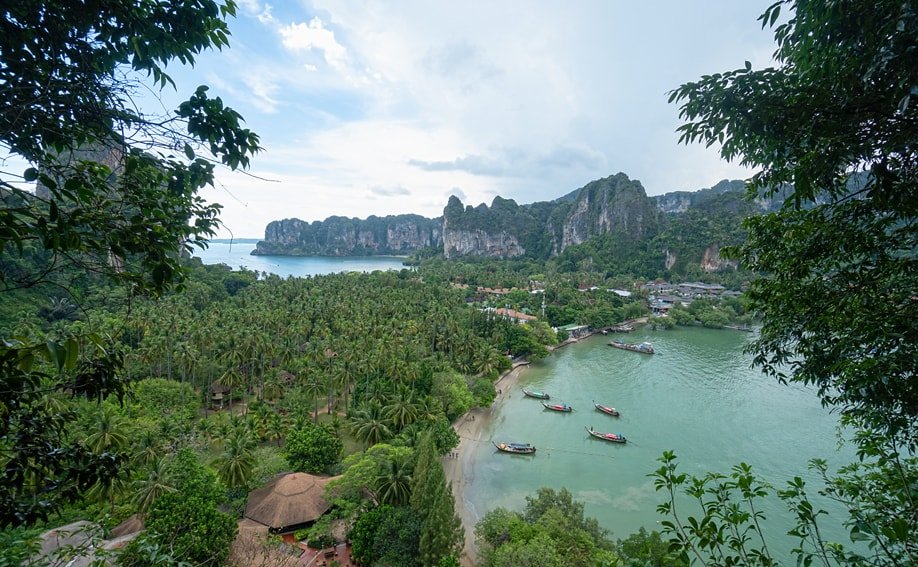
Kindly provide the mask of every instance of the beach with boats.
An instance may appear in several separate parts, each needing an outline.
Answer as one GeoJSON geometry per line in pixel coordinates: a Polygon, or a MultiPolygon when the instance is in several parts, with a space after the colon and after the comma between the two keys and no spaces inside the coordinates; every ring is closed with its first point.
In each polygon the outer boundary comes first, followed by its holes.
{"type": "MultiPolygon", "coordinates": [[[[793,388],[782,387],[750,367],[750,360],[742,350],[752,337],[747,333],[697,328],[654,331],[644,325],[626,336],[629,343],[651,342],[659,356],[648,356],[608,346],[613,337],[596,334],[556,349],[545,359],[528,364],[520,362],[494,385],[500,392],[492,407],[473,410],[455,423],[460,439],[457,458],[444,458],[444,465],[466,533],[465,555],[474,557],[474,527],[478,520],[495,506],[518,510],[525,505],[525,497],[543,486],[568,489],[585,504],[585,512],[615,534],[629,534],[642,527],[654,529],[659,519],[655,509],[661,498],[646,475],[659,465],[655,460],[666,450],[676,451],[687,471],[716,470],[727,472],[738,460],[753,455],[751,465],[777,484],[804,469],[809,458],[834,452],[836,420],[811,396],[803,396],[793,388]],[[512,454],[495,448],[495,443],[531,445],[535,452],[512,454]],[[563,412],[548,410],[542,404],[567,404],[573,411],[563,412]],[[783,432],[778,436],[761,436],[763,430],[783,432]]],[[[769,517],[782,518],[784,509],[767,509],[769,517]]]]}

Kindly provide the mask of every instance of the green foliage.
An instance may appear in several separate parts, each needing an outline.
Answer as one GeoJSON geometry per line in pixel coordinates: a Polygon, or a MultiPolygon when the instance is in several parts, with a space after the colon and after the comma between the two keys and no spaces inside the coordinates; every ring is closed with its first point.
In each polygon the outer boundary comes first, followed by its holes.
{"type": "Polygon", "coordinates": [[[343,446],[342,441],[326,428],[306,423],[289,433],[285,441],[285,457],[295,471],[317,474],[326,472],[338,462],[343,446]]]}
{"type": "Polygon", "coordinates": [[[409,567],[422,565],[418,555],[421,527],[421,522],[411,508],[384,505],[362,513],[347,537],[352,543],[351,553],[355,562],[361,565],[374,566],[402,566],[409,567]]]}
{"type": "Polygon", "coordinates": [[[643,527],[623,540],[619,539],[616,544],[616,551],[625,567],[682,567],[688,565],[678,560],[670,553],[668,543],[663,540],[660,533],[656,531],[648,532],[643,527]]]}
{"type": "MultiPolygon", "coordinates": [[[[258,148],[258,136],[241,126],[241,117],[202,87],[168,119],[143,113],[131,98],[144,76],[158,89],[172,82],[164,70],[170,62],[192,63],[199,52],[228,45],[227,17],[235,13],[235,3],[214,1],[86,4],[72,1],[39,2],[29,0],[4,9],[0,21],[0,149],[36,165],[19,175],[0,174],[0,283],[4,306],[24,297],[13,289],[56,285],[80,295],[90,279],[100,275],[127,288],[111,296],[124,298],[139,292],[161,293],[183,278],[179,249],[189,250],[214,233],[219,205],[207,204],[196,192],[211,183],[216,162],[234,169],[245,167],[258,148]],[[187,161],[171,156],[176,147],[184,148],[187,161]],[[19,181],[39,182],[34,193],[19,181]]],[[[119,456],[108,453],[93,455],[63,435],[72,412],[40,408],[48,392],[64,392],[99,400],[109,394],[124,397],[123,352],[86,325],[72,327],[66,337],[36,332],[14,337],[5,328],[0,343],[0,398],[4,399],[2,434],[4,455],[0,487],[0,524],[31,523],[79,497],[90,484],[104,485],[119,475],[119,456]]],[[[73,319],[73,312],[60,303],[41,313],[56,326],[73,319]]]]}
{"type": "Polygon", "coordinates": [[[442,465],[437,457],[432,435],[426,434],[422,436],[417,449],[417,459],[411,485],[411,508],[420,520],[421,526],[419,553],[421,564],[425,566],[435,566],[441,559],[456,554],[460,548],[463,538],[461,522],[455,513],[455,506],[451,490],[446,481],[442,465]]]}
{"type": "Polygon", "coordinates": [[[329,492],[336,502],[342,502],[342,507],[355,507],[362,504],[369,498],[373,504],[378,504],[382,501],[379,482],[391,469],[392,465],[408,462],[413,454],[412,448],[406,447],[397,447],[381,443],[373,446],[361,453],[356,453],[345,458],[342,464],[342,475],[329,483],[329,492]]]}
{"type": "Polygon", "coordinates": [[[201,463],[193,452],[185,448],[177,454],[171,466],[171,475],[176,484],[176,491],[163,494],[155,501],[145,519],[145,533],[125,547],[120,557],[121,564],[131,566],[155,565],[150,550],[168,550],[168,554],[174,561],[183,561],[198,565],[223,565],[229,553],[229,547],[236,535],[236,522],[233,517],[218,510],[217,505],[224,499],[224,489],[217,479],[216,474],[201,463]]]}
{"type": "Polygon", "coordinates": [[[160,378],[148,378],[132,383],[129,391],[130,411],[136,415],[145,416],[158,419],[174,415],[181,421],[187,422],[196,417],[197,411],[200,406],[200,399],[189,384],[160,378]]]}
{"type": "Polygon", "coordinates": [[[470,390],[473,396],[475,406],[480,407],[489,407],[497,395],[493,384],[491,380],[486,378],[474,378],[470,390]]]}
{"type": "Polygon", "coordinates": [[[565,488],[557,492],[548,488],[540,488],[534,496],[528,496],[526,509],[523,514],[499,508],[489,511],[476,526],[476,536],[484,565],[489,567],[519,565],[546,566],[570,565],[575,566],[615,565],[619,559],[605,530],[601,529],[595,519],[584,517],[583,504],[575,501],[565,488]]]}
{"type": "Polygon", "coordinates": [[[456,372],[439,372],[434,375],[431,396],[441,401],[444,407],[447,419],[453,420],[467,412],[475,403],[474,397],[462,375],[456,372]]]}

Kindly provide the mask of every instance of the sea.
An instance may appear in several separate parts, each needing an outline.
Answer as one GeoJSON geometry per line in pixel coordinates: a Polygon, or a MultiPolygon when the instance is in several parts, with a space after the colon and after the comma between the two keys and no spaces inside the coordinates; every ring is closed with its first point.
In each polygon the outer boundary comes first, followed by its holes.
{"type": "MultiPolygon", "coordinates": [[[[835,541],[849,541],[841,522],[846,515],[838,505],[815,494],[823,483],[807,466],[810,459],[820,457],[837,466],[854,460],[854,449],[845,442],[851,432],[839,428],[837,415],[822,407],[813,389],[798,384],[782,385],[753,367],[751,356],[743,351],[755,335],[738,331],[695,328],[654,331],[647,329],[613,336],[627,342],[652,341],[657,354],[649,355],[609,347],[611,336],[596,335],[560,349],[523,371],[519,385],[495,408],[479,439],[468,444],[474,453],[465,473],[471,476],[462,493],[466,504],[478,518],[495,507],[522,510],[526,499],[540,487],[567,488],[614,538],[624,538],[641,528],[658,529],[665,518],[656,512],[657,505],[667,500],[667,494],[656,491],[650,474],[662,465],[657,460],[667,450],[676,452],[680,471],[701,477],[710,471],[728,475],[735,464],[748,463],[762,480],[779,489],[797,475],[805,480],[815,501],[830,514],[821,517],[822,534],[835,541]],[[538,399],[524,397],[522,388],[549,392],[552,402],[564,402],[575,408],[571,414],[545,410],[538,399]],[[535,444],[537,453],[530,456],[496,452],[492,440],[535,444]],[[624,435],[629,442],[623,445],[592,438],[585,428],[624,435]],[[596,411],[594,402],[619,409],[620,418],[596,411]]],[[[767,518],[765,529],[773,543],[772,551],[782,564],[793,563],[790,551],[795,542],[784,534],[793,526],[793,516],[776,496],[760,503],[767,518]]],[[[700,514],[696,503],[686,497],[676,500],[681,520],[700,514]]]]}
{"type": "Polygon", "coordinates": [[[224,264],[234,269],[243,268],[261,273],[275,274],[284,277],[293,276],[297,277],[356,271],[363,272],[398,270],[404,268],[403,262],[406,258],[391,256],[346,257],[304,256],[254,256],[250,254],[255,248],[257,239],[241,239],[232,241],[222,240],[211,240],[206,250],[195,249],[194,256],[200,258],[204,264],[224,264]]]}

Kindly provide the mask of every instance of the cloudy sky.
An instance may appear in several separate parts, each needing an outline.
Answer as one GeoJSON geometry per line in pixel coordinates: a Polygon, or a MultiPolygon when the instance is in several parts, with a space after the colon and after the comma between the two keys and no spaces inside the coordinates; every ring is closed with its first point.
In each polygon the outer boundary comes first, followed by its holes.
{"type": "Polygon", "coordinates": [[[741,67],[747,59],[758,69],[771,63],[772,35],[755,20],[770,2],[725,0],[627,2],[623,0],[460,2],[400,0],[396,2],[239,0],[239,14],[230,21],[232,48],[202,55],[193,69],[172,67],[179,95],[187,97],[202,82],[245,117],[247,125],[259,134],[265,151],[255,158],[249,176],[221,171],[218,187],[204,196],[223,205],[224,236],[261,237],[268,221],[292,217],[313,221],[333,215],[356,217],[405,213],[438,216],[452,193],[473,206],[502,195],[522,203],[553,199],[594,180],[621,171],[642,182],[649,195],[711,186],[722,179],[747,177],[750,172],[719,160],[715,149],[677,145],[678,108],[667,103],[668,91],[701,75],[741,67]]]}

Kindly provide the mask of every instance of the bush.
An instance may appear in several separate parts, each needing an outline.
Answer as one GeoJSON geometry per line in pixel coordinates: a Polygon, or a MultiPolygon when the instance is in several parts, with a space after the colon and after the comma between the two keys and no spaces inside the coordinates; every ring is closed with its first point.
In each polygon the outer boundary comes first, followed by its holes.
{"type": "Polygon", "coordinates": [[[316,474],[325,472],[338,463],[339,457],[343,448],[343,442],[325,427],[306,422],[302,427],[293,431],[287,436],[284,449],[287,460],[295,471],[316,474]]]}

